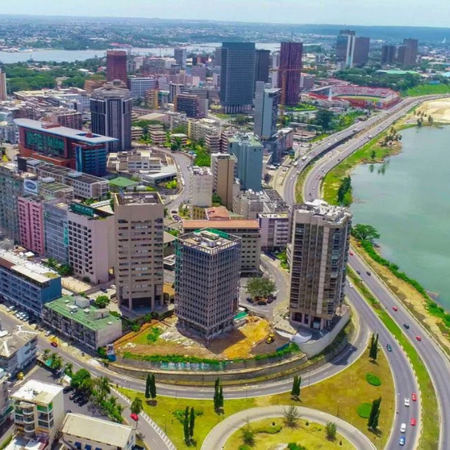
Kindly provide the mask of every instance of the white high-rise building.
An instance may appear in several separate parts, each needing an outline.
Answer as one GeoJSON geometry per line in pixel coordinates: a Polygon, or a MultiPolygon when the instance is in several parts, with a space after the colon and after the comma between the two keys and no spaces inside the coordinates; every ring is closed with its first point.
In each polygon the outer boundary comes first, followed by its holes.
{"type": "Polygon", "coordinates": [[[190,190],[189,195],[191,210],[191,215],[193,219],[204,219],[204,208],[212,206],[212,201],[214,177],[209,167],[200,167],[194,166],[190,168],[190,190]]]}
{"type": "Polygon", "coordinates": [[[0,68],[0,101],[8,100],[7,99],[7,88],[6,79],[6,75],[0,68]]]}
{"type": "Polygon", "coordinates": [[[271,138],[277,131],[278,105],[280,102],[280,90],[272,88],[268,89],[265,88],[265,83],[261,81],[257,81],[256,84],[254,121],[254,133],[258,136],[260,140],[266,140],[271,138]]]}

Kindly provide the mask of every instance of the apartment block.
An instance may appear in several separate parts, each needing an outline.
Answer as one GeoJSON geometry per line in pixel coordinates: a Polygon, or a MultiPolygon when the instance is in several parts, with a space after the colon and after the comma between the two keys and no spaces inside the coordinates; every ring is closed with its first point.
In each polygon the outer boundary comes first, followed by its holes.
{"type": "Polygon", "coordinates": [[[62,435],[60,441],[64,449],[71,450],[75,449],[80,450],[132,450],[136,443],[136,432],[134,428],[128,425],[121,424],[98,418],[80,414],[68,413],[65,417],[61,430],[62,435]]]}
{"type": "Polygon", "coordinates": [[[316,201],[295,207],[292,218],[292,246],[290,258],[291,275],[290,288],[290,303],[289,307],[291,320],[309,328],[322,329],[329,327],[336,314],[336,310],[343,303],[352,215],[346,208],[332,206],[321,200],[316,201]]]}
{"type": "Polygon", "coordinates": [[[18,211],[19,219],[20,241],[21,245],[27,249],[39,255],[44,255],[45,251],[44,228],[44,220],[43,207],[45,199],[34,195],[28,195],[18,198],[18,211]]]}
{"type": "Polygon", "coordinates": [[[51,447],[57,439],[65,414],[63,392],[63,387],[59,385],[41,382],[36,380],[29,380],[11,395],[14,407],[14,422],[17,429],[20,434],[29,439],[34,439],[39,438],[41,442],[43,441],[51,447]]]}
{"type": "Polygon", "coordinates": [[[44,226],[44,233],[45,253],[48,258],[53,258],[61,264],[68,264],[69,260],[69,243],[68,220],[68,212],[69,208],[68,204],[60,202],[47,202],[43,204],[44,226]]]}
{"type": "Polygon", "coordinates": [[[36,333],[22,329],[11,332],[1,331],[0,338],[0,369],[5,373],[14,377],[20,372],[32,367],[36,360],[37,354],[37,342],[38,338],[36,333]]]}
{"type": "Polygon", "coordinates": [[[11,400],[9,397],[9,390],[8,392],[9,384],[9,374],[4,370],[0,368],[0,427],[8,420],[13,409],[11,400]]]}
{"type": "Polygon", "coordinates": [[[213,184],[213,175],[211,171],[208,167],[202,167],[192,166],[189,168],[190,184],[190,190],[189,195],[191,214],[192,219],[201,219],[205,218],[204,208],[212,206],[213,184]]]}
{"type": "Polygon", "coordinates": [[[115,316],[111,315],[109,309],[99,309],[90,305],[89,299],[79,296],[64,296],[46,304],[43,311],[43,322],[52,329],[65,336],[72,341],[85,346],[94,351],[113,342],[122,336],[122,324],[121,319],[115,316]]]}
{"type": "Polygon", "coordinates": [[[233,319],[237,312],[239,297],[239,264],[241,247],[240,238],[221,231],[211,230],[199,230],[180,237],[177,242],[176,252],[175,297],[175,312],[178,318],[179,326],[208,340],[233,328],[233,319]]]}
{"type": "Polygon", "coordinates": [[[260,213],[286,213],[290,210],[286,203],[277,191],[273,189],[266,189],[259,192],[255,192],[252,190],[244,191],[240,191],[239,194],[234,196],[233,212],[241,216],[245,219],[257,219],[260,213]]]}
{"type": "Polygon", "coordinates": [[[78,203],[72,203],[67,215],[68,223],[69,257],[69,265],[73,268],[74,274],[82,278],[86,278],[95,284],[99,283],[103,283],[109,280],[109,270],[112,265],[112,247],[115,243],[113,235],[114,225],[114,216],[110,213],[78,203]]]}
{"type": "Polygon", "coordinates": [[[255,275],[260,273],[261,236],[258,220],[235,220],[221,216],[216,219],[206,220],[183,220],[183,229],[184,233],[189,233],[206,228],[211,228],[241,238],[241,244],[240,267],[241,273],[247,275],[255,275]]]}
{"type": "Polygon", "coordinates": [[[26,259],[11,252],[5,251],[0,251],[0,296],[5,300],[38,317],[41,315],[43,305],[61,296],[61,279],[59,275],[50,269],[40,264],[31,262],[26,259]]]}
{"type": "Polygon", "coordinates": [[[152,192],[135,192],[114,195],[115,229],[114,241],[116,246],[115,269],[117,292],[117,298],[120,306],[132,310],[139,308],[148,308],[154,310],[163,305],[163,265],[164,227],[163,223],[164,213],[164,206],[158,193],[152,192]]]}
{"type": "Polygon", "coordinates": [[[290,221],[288,213],[260,213],[258,216],[259,224],[261,232],[261,246],[264,251],[272,251],[285,249],[290,239],[289,234],[289,223],[290,221]]]}
{"type": "Polygon", "coordinates": [[[154,145],[164,145],[167,139],[167,135],[162,125],[149,125],[148,129],[148,133],[150,137],[151,141],[154,145]]]}
{"type": "Polygon", "coordinates": [[[221,199],[223,205],[227,207],[227,209],[232,210],[233,206],[233,187],[237,163],[237,159],[234,155],[217,153],[213,153],[211,156],[211,170],[213,174],[213,190],[221,199]]]}

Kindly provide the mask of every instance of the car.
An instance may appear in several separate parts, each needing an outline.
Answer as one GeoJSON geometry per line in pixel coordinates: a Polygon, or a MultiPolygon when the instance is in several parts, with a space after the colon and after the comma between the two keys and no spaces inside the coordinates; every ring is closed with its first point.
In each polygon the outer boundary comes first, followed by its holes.
{"type": "Polygon", "coordinates": [[[398,307],[397,306],[393,306],[392,309],[397,312],[398,311],[398,307]]]}
{"type": "Polygon", "coordinates": [[[405,398],[404,401],[404,405],[405,407],[409,407],[410,405],[410,400],[409,398],[405,398]]]}
{"type": "Polygon", "coordinates": [[[75,398],[78,394],[76,392],[72,392],[74,393],[70,394],[69,398],[70,400],[74,400],[75,398]]]}
{"type": "Polygon", "coordinates": [[[389,345],[388,343],[386,347],[388,352],[392,352],[392,348],[390,344],[389,345]]]}
{"type": "Polygon", "coordinates": [[[53,333],[49,330],[48,329],[45,333],[46,338],[47,337],[51,335],[53,333]]]}
{"type": "Polygon", "coordinates": [[[101,288],[100,291],[104,293],[107,293],[108,289],[107,291],[107,288],[101,288]]]}
{"type": "Polygon", "coordinates": [[[136,422],[139,420],[139,416],[135,413],[131,413],[130,416],[130,418],[136,422]]]}
{"type": "Polygon", "coordinates": [[[90,401],[85,397],[83,397],[77,402],[79,406],[83,406],[87,404],[90,401]]]}
{"type": "Polygon", "coordinates": [[[406,442],[406,440],[404,436],[401,436],[399,440],[399,444],[400,446],[404,446],[406,442]]]}
{"type": "Polygon", "coordinates": [[[417,401],[417,395],[414,393],[412,393],[411,397],[412,401],[417,401]]]}
{"type": "Polygon", "coordinates": [[[13,308],[13,306],[9,306],[8,308],[7,306],[7,312],[9,312],[13,311],[14,306],[13,308]]]}
{"type": "Polygon", "coordinates": [[[401,433],[405,433],[406,431],[406,423],[402,423],[400,427],[400,431],[401,433]]]}
{"type": "Polygon", "coordinates": [[[349,252],[350,254],[350,256],[354,256],[354,253],[353,252],[349,252]]]}
{"type": "Polygon", "coordinates": [[[176,210],[171,210],[172,215],[173,214],[177,214],[179,212],[176,210]]]}
{"type": "Polygon", "coordinates": [[[262,300],[259,300],[257,304],[261,306],[266,304],[266,302],[262,300]]]}
{"type": "Polygon", "coordinates": [[[421,336],[417,335],[416,338],[416,340],[420,342],[422,340],[421,336]]]}
{"type": "Polygon", "coordinates": [[[352,288],[354,287],[352,283],[349,282],[349,287],[352,288]]]}
{"type": "Polygon", "coordinates": [[[274,298],[272,297],[268,297],[267,302],[269,304],[271,304],[274,300],[274,298]]]}
{"type": "Polygon", "coordinates": [[[411,418],[410,424],[412,425],[410,426],[416,426],[416,420],[415,418],[411,418]]]}
{"type": "Polygon", "coordinates": [[[361,275],[361,272],[358,270],[355,272],[359,275],[361,275]]]}
{"type": "Polygon", "coordinates": [[[371,276],[371,272],[367,271],[366,270],[366,274],[369,276],[371,276]]]}
{"type": "Polygon", "coordinates": [[[253,303],[254,302],[253,298],[249,297],[248,296],[246,300],[250,303],[253,303]]]}
{"type": "Polygon", "coordinates": [[[74,388],[70,386],[66,386],[63,390],[63,393],[66,394],[72,391],[73,389],[74,388]]]}
{"type": "Polygon", "coordinates": [[[67,409],[66,412],[66,414],[71,413],[73,412],[69,409],[67,409]]]}
{"type": "Polygon", "coordinates": [[[409,329],[410,327],[408,324],[404,323],[403,325],[405,329],[409,329]]]}
{"type": "Polygon", "coordinates": [[[58,346],[57,342],[53,341],[53,343],[52,341],[50,345],[52,345],[50,346],[57,348],[55,347],[59,347],[58,346]]]}

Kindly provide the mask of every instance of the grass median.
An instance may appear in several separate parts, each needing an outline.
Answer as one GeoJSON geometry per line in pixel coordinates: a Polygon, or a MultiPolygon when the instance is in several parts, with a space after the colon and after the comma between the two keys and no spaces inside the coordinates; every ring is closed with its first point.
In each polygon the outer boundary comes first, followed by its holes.
{"type": "Polygon", "coordinates": [[[386,327],[402,346],[410,361],[417,378],[421,393],[422,414],[421,417],[422,422],[421,435],[418,448],[422,450],[434,450],[438,448],[439,438],[439,415],[436,394],[432,381],[422,360],[412,344],[406,337],[401,329],[383,308],[379,302],[352,269],[348,268],[348,273],[354,284],[360,291],[367,302],[372,306],[379,317],[386,327]]]}

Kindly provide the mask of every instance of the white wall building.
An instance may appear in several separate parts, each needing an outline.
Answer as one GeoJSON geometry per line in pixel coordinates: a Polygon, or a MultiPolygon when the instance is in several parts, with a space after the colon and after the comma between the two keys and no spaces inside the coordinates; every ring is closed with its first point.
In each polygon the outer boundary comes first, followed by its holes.
{"type": "Polygon", "coordinates": [[[263,213],[258,215],[261,233],[261,246],[263,250],[270,250],[268,251],[279,249],[286,247],[289,240],[289,214],[285,213],[263,213]]]}

